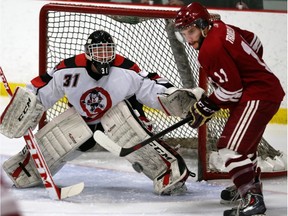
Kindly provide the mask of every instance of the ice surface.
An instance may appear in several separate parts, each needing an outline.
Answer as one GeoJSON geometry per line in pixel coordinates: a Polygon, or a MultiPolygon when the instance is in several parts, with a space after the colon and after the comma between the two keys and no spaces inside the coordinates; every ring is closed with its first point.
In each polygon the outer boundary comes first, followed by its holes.
{"type": "MultiPolygon", "coordinates": [[[[116,215],[143,215],[147,216],[158,215],[172,216],[173,215],[202,215],[212,216],[223,215],[224,210],[231,207],[220,204],[219,195],[222,189],[230,184],[230,180],[214,180],[197,182],[195,177],[187,180],[188,193],[180,196],[159,196],[153,193],[153,185],[152,181],[142,174],[135,172],[128,161],[123,158],[117,157],[108,152],[91,152],[82,155],[68,164],[58,173],[54,177],[56,184],[63,187],[81,182],[85,182],[85,187],[82,193],[76,196],[60,201],[50,199],[45,188],[41,187],[26,189],[18,189],[11,187],[12,183],[4,173],[4,177],[9,184],[11,193],[17,200],[24,216],[69,216],[116,215]]],[[[287,216],[287,177],[278,177],[271,179],[264,179],[264,194],[267,207],[267,215],[272,216],[287,216]]],[[[264,137],[277,149],[287,152],[287,125],[269,125],[264,137]]],[[[23,139],[9,139],[0,134],[1,163],[8,159],[8,157],[19,152],[23,147],[25,143],[23,139]]],[[[195,155],[192,151],[191,154],[185,154],[185,159],[190,170],[197,173],[197,164],[195,155]]],[[[0,98],[1,108],[1,113],[8,102],[8,98],[0,98]]]]}

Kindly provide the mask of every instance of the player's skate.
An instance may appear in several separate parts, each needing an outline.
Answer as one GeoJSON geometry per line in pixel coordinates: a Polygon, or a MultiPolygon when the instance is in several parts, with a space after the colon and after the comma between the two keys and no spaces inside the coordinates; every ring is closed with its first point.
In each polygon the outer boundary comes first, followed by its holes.
{"type": "Polygon", "coordinates": [[[266,209],[262,192],[261,191],[261,185],[258,183],[254,185],[255,187],[248,191],[248,193],[242,199],[238,207],[233,209],[224,211],[224,216],[261,216],[265,215],[266,209]]]}
{"type": "Polygon", "coordinates": [[[223,204],[234,204],[239,202],[241,198],[235,185],[233,185],[228,187],[223,190],[222,191],[220,197],[221,195],[221,198],[220,203],[223,204]]]}

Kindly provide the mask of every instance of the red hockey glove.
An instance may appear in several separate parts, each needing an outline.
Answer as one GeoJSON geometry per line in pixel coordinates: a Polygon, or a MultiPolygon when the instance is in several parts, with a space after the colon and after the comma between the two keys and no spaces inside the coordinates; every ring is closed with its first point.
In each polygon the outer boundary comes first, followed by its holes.
{"type": "Polygon", "coordinates": [[[211,101],[207,96],[203,95],[201,99],[192,106],[190,108],[190,114],[192,115],[193,119],[187,124],[191,127],[194,128],[198,128],[211,119],[216,111],[218,111],[220,108],[211,101]]]}

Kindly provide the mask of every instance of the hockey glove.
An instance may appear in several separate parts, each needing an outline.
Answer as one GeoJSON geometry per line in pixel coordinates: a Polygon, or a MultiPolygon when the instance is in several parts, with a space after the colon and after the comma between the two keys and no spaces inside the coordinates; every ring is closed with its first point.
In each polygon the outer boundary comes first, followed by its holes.
{"type": "Polygon", "coordinates": [[[213,116],[215,112],[219,110],[219,107],[214,104],[207,96],[203,95],[201,99],[192,106],[190,108],[190,114],[192,115],[193,119],[187,124],[191,127],[194,128],[198,128],[210,120],[213,116]]]}

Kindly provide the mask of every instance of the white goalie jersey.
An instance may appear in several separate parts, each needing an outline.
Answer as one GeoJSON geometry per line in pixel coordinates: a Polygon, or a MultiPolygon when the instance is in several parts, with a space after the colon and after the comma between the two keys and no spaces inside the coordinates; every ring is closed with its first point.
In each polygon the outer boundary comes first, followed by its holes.
{"type": "MultiPolygon", "coordinates": [[[[164,92],[167,88],[149,79],[141,76],[136,72],[132,70],[114,66],[110,67],[109,75],[101,77],[99,80],[92,78],[89,74],[93,73],[90,68],[89,61],[86,60],[84,53],[63,61],[46,75],[32,79],[32,86],[30,86],[46,109],[51,107],[61,98],[66,95],[70,103],[85,120],[89,124],[94,124],[99,122],[99,120],[104,114],[108,110],[120,102],[135,94],[138,101],[150,107],[161,110],[161,106],[157,98],[157,95],[164,92]]],[[[118,58],[123,58],[125,57],[118,56],[118,58]]]]}

